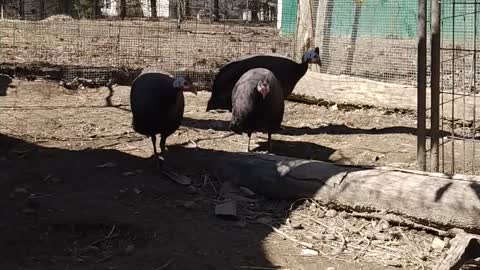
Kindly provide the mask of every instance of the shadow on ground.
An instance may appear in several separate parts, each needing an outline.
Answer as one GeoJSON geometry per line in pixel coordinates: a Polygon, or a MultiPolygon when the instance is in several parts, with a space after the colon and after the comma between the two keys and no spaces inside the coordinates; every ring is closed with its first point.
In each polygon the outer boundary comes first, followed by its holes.
{"type": "Polygon", "coordinates": [[[7,94],[7,90],[9,86],[12,81],[12,80],[9,76],[2,74],[0,74],[0,96],[6,96],[7,94]]]}
{"type": "MultiPolygon", "coordinates": [[[[295,136],[302,135],[315,135],[319,134],[338,135],[367,134],[407,134],[416,135],[416,128],[399,126],[395,127],[365,129],[349,127],[343,124],[330,124],[316,128],[304,127],[296,128],[298,127],[282,126],[282,130],[279,131],[278,134],[295,136]]],[[[186,127],[201,129],[211,129],[219,131],[229,131],[229,122],[224,120],[193,119],[185,116],[182,125],[186,127]]],[[[439,136],[444,136],[451,135],[451,133],[441,131],[439,136]]],[[[430,130],[427,130],[427,135],[430,135],[430,130]]]]}
{"type": "MultiPolygon", "coordinates": [[[[213,211],[218,194],[213,193],[210,183],[205,184],[205,173],[228,175],[228,160],[242,160],[236,169],[244,172],[245,182],[249,186],[258,182],[251,169],[253,160],[246,158],[244,154],[171,146],[166,158],[168,165],[192,178],[197,189],[196,193],[163,177],[160,171],[153,169],[152,161],[115,150],[94,149],[78,151],[38,146],[13,137],[0,135],[0,235],[0,269],[200,269],[274,269],[279,267],[266,258],[271,258],[273,252],[285,254],[281,262],[287,267],[297,266],[301,269],[325,269],[333,265],[340,269],[386,269],[372,264],[363,265],[331,260],[321,257],[313,259],[289,258],[299,250],[292,250],[290,242],[270,244],[275,250],[265,250],[264,246],[272,229],[264,225],[249,221],[245,223],[216,217],[213,211]]],[[[309,185],[285,183],[292,180],[284,180],[280,188],[280,194],[286,198],[293,196],[311,197],[324,183],[313,182],[309,185]]],[[[291,205],[291,201],[279,201],[279,206],[274,209],[277,218],[285,218],[291,205]]],[[[273,190],[279,191],[278,182],[266,183],[260,187],[267,194],[273,190]]],[[[270,173],[277,172],[276,162],[268,162],[260,168],[270,173]]],[[[282,153],[291,145],[275,142],[274,146],[282,153]]],[[[332,150],[319,148],[315,150],[327,153],[332,150]]]]}
{"type": "MultiPolygon", "coordinates": [[[[186,188],[167,180],[151,169],[152,163],[145,159],[114,150],[73,151],[61,149],[40,147],[11,137],[0,135],[1,180],[0,185],[0,261],[1,269],[16,269],[20,267],[32,269],[106,269],[156,269],[170,261],[169,269],[231,269],[235,266],[250,265],[273,267],[266,258],[262,246],[262,241],[270,231],[264,226],[252,224],[245,227],[238,226],[235,221],[228,221],[215,217],[212,212],[214,206],[211,201],[199,195],[190,195],[186,188]],[[113,230],[111,239],[92,245],[88,243],[101,240],[113,230]],[[103,168],[96,167],[103,164],[103,168]]],[[[195,171],[203,183],[199,168],[189,167],[189,171],[195,171]]]]}
{"type": "MultiPolygon", "coordinates": [[[[272,152],[276,155],[285,156],[303,159],[310,159],[324,161],[329,161],[329,157],[336,151],[331,148],[318,145],[314,143],[297,141],[284,141],[276,140],[272,139],[272,152]]],[[[267,140],[266,141],[258,142],[259,146],[251,150],[253,151],[266,151],[268,146],[267,140]]]]}

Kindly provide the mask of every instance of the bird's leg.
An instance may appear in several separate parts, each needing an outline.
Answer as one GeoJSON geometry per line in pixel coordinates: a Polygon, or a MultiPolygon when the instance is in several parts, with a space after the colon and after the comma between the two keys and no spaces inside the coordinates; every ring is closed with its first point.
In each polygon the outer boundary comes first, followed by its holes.
{"type": "Polygon", "coordinates": [[[154,152],[153,159],[155,160],[155,164],[156,168],[159,168],[160,166],[159,160],[159,156],[157,151],[156,142],[156,135],[152,135],[154,136],[151,136],[151,140],[153,145],[154,152]]]}
{"type": "Polygon", "coordinates": [[[166,146],[165,148],[166,142],[166,136],[161,135],[160,145],[161,151],[162,156],[165,155],[166,151],[166,146]]]}
{"type": "Polygon", "coordinates": [[[248,141],[246,151],[247,153],[250,152],[250,142],[252,133],[248,133],[247,136],[248,134],[248,141]]]}
{"type": "Polygon", "coordinates": [[[157,157],[158,155],[158,154],[156,146],[156,135],[149,136],[151,137],[152,145],[153,143],[154,155],[152,156],[157,157]]]}
{"type": "Polygon", "coordinates": [[[268,133],[268,147],[267,152],[270,153],[272,148],[271,143],[271,133],[268,133]]]}

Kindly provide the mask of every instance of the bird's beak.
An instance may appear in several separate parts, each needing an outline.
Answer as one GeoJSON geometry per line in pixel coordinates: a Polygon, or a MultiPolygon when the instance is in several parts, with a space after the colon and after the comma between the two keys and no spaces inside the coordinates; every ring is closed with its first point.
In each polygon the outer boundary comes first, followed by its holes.
{"type": "Polygon", "coordinates": [[[312,62],[314,63],[321,67],[322,65],[320,58],[316,59],[312,62]]]}
{"type": "Polygon", "coordinates": [[[188,87],[187,91],[189,91],[194,94],[197,95],[197,91],[196,87],[192,85],[193,86],[188,87]]]}

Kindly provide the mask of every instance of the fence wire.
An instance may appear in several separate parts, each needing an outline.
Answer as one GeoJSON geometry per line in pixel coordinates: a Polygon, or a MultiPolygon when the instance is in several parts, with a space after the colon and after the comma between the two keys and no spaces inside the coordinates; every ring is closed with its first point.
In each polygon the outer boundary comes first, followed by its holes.
{"type": "Polygon", "coordinates": [[[34,0],[12,1],[6,0],[2,7],[2,20],[0,20],[0,58],[5,63],[16,65],[33,66],[32,70],[41,67],[57,67],[60,78],[69,81],[79,77],[104,82],[116,74],[117,77],[132,76],[126,71],[137,70],[149,65],[156,65],[173,74],[187,74],[194,80],[208,87],[214,75],[223,64],[239,56],[258,53],[276,53],[293,57],[295,42],[294,32],[296,20],[296,1],[286,1],[278,8],[277,1],[257,0],[234,1],[230,0],[180,0],[176,1],[164,0],[94,0],[56,1],[34,0]],[[284,19],[277,23],[279,15],[284,19]]]}
{"type": "Polygon", "coordinates": [[[402,1],[390,0],[326,0],[324,1],[315,1],[317,9],[316,14],[316,43],[321,47],[322,59],[325,64],[321,71],[337,75],[343,74],[357,76],[378,81],[411,85],[416,85],[416,40],[417,18],[417,0],[402,1]]]}
{"type": "Polygon", "coordinates": [[[478,34],[477,27],[479,23],[480,1],[476,0],[457,1],[447,0],[441,3],[441,33],[442,39],[441,50],[440,105],[441,122],[440,171],[452,174],[457,173],[478,174],[479,138],[478,129],[479,125],[477,117],[478,71],[478,53],[480,49],[478,45],[478,34]]]}

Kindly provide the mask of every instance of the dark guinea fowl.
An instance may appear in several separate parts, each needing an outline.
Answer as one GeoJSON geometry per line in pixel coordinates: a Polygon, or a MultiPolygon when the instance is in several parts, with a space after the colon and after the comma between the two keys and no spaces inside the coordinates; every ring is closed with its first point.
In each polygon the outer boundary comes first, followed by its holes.
{"type": "Polygon", "coordinates": [[[279,80],[270,70],[263,68],[256,68],[248,71],[243,74],[233,88],[232,97],[232,117],[230,123],[230,129],[238,134],[247,133],[248,137],[247,152],[250,152],[250,141],[252,133],[257,132],[264,132],[268,134],[268,151],[271,152],[271,134],[279,130],[283,119],[284,109],[284,92],[281,84],[279,80]]]}
{"type": "Polygon", "coordinates": [[[273,72],[283,85],[284,98],[287,98],[293,91],[297,83],[306,73],[308,68],[308,64],[313,63],[321,66],[321,62],[319,54],[319,49],[317,46],[315,49],[308,51],[303,55],[302,62],[298,63],[286,57],[279,55],[274,55],[262,54],[242,57],[232,61],[223,66],[218,73],[215,78],[212,86],[210,99],[208,103],[206,111],[221,109],[231,111],[232,106],[231,99],[233,89],[236,83],[243,74],[249,70],[255,68],[266,68],[273,72]]]}
{"type": "Polygon", "coordinates": [[[132,120],[133,129],[140,134],[150,137],[153,145],[154,153],[154,157],[159,157],[156,145],[156,135],[161,134],[160,144],[161,154],[165,154],[165,146],[167,137],[174,133],[182,123],[184,110],[184,99],[183,92],[193,92],[196,96],[196,91],[192,85],[191,80],[187,77],[178,76],[174,78],[171,74],[154,68],[147,68],[135,79],[132,85],[130,95],[130,102],[133,121],[132,120]]]}

